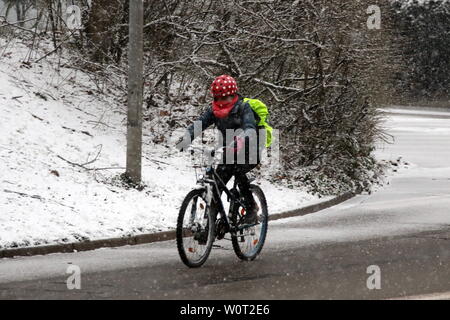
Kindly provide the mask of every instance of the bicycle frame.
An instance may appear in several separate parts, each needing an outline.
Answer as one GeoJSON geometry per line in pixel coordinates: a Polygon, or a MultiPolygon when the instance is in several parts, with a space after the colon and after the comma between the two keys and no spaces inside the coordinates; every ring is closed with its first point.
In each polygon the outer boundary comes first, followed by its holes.
{"type": "Polygon", "coordinates": [[[221,179],[214,168],[211,165],[206,171],[206,178],[200,179],[199,183],[206,188],[207,196],[207,205],[209,210],[214,201],[216,205],[217,209],[220,214],[221,218],[225,222],[226,231],[234,235],[241,229],[232,226],[230,219],[230,214],[235,210],[237,210],[236,205],[239,205],[245,208],[245,204],[240,200],[239,195],[237,191],[237,180],[234,181],[234,185],[232,189],[228,189],[226,185],[221,179]],[[229,214],[226,213],[220,194],[220,186],[223,190],[227,196],[229,200],[230,204],[229,214]]]}
{"type": "MultiPolygon", "coordinates": [[[[247,209],[245,204],[240,199],[240,195],[237,189],[237,180],[234,181],[233,189],[228,189],[226,185],[219,176],[216,171],[214,164],[209,164],[206,168],[206,172],[204,177],[198,179],[197,183],[206,189],[206,203],[210,213],[213,199],[217,206],[217,210],[219,211],[221,218],[225,223],[226,233],[230,232],[233,236],[238,232],[252,225],[246,225],[238,227],[233,227],[229,216],[225,211],[220,194],[220,186],[227,196],[230,203],[230,208],[229,213],[231,214],[235,210],[237,210],[236,205],[240,206],[247,209]]],[[[191,153],[195,150],[203,152],[205,151],[203,149],[196,147],[191,147],[191,153]]],[[[214,157],[216,150],[211,150],[210,154],[214,157]]]]}
{"type": "MultiPolygon", "coordinates": [[[[222,166],[218,164],[214,150],[208,157],[213,157],[211,162],[205,163],[204,158],[193,158],[200,160],[200,164],[194,164],[197,181],[197,188],[189,192],[181,206],[177,222],[176,236],[178,251],[181,259],[188,267],[195,268],[202,266],[207,260],[216,241],[227,240],[231,241],[233,249],[239,259],[246,261],[253,261],[260,253],[264,244],[267,232],[268,215],[266,199],[262,190],[258,186],[250,184],[253,180],[249,179],[250,191],[258,197],[259,201],[258,213],[260,207],[262,210],[255,220],[246,219],[244,210],[250,212],[248,202],[240,192],[242,187],[246,187],[246,180],[243,186],[239,183],[243,177],[234,178],[234,186],[228,189],[221,177],[222,166]],[[226,194],[230,205],[228,215],[225,209],[225,203],[221,198],[222,191],[226,194]],[[260,224],[262,228],[252,228],[260,224]],[[231,234],[231,238],[226,238],[226,234],[231,234]],[[196,172],[199,167],[201,172],[196,172]],[[186,218],[191,219],[186,222],[186,218]]],[[[197,148],[197,150],[203,151],[203,149],[197,148]]],[[[193,150],[190,154],[194,155],[193,150]]]]}

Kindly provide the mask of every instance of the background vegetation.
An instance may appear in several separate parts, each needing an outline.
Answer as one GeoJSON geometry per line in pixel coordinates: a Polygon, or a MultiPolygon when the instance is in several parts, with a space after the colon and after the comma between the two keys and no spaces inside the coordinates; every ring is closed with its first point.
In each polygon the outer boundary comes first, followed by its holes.
{"type": "MultiPolygon", "coordinates": [[[[263,100],[270,106],[272,125],[281,131],[282,169],[271,177],[275,180],[284,179],[309,186],[312,191],[324,194],[369,188],[382,169],[373,156],[376,141],[389,139],[382,131],[382,117],[378,109],[379,105],[413,99],[448,99],[450,50],[448,21],[450,17],[448,1],[431,1],[421,5],[417,2],[358,0],[333,1],[327,0],[263,0],[259,1],[225,0],[145,0],[145,83],[146,121],[152,122],[153,143],[167,143],[162,133],[185,126],[209,104],[209,84],[216,75],[227,73],[237,78],[243,95],[263,100]],[[370,30],[367,26],[367,8],[371,5],[381,6],[382,26],[380,30],[370,30]],[[193,106],[196,112],[187,112],[178,106],[193,106]]],[[[36,10],[34,24],[17,23],[13,25],[4,18],[0,33],[5,37],[18,36],[17,32],[25,33],[32,47],[38,46],[40,39],[51,39],[54,49],[47,54],[61,54],[69,52],[73,55],[73,66],[91,73],[98,81],[98,94],[115,94],[126,103],[126,76],[128,33],[128,0],[72,1],[83,9],[83,30],[71,31],[65,27],[64,7],[59,0],[7,0],[6,5],[36,10]]],[[[26,20],[26,12],[19,10],[16,17],[20,21],[26,20]]]]}

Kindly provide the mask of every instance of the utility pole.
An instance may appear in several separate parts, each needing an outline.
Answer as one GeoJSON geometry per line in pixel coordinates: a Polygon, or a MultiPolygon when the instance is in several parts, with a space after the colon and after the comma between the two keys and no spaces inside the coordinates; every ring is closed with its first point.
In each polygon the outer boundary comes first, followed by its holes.
{"type": "Polygon", "coordinates": [[[142,164],[142,118],[143,96],[143,0],[129,0],[129,53],[128,57],[129,65],[128,94],[128,110],[127,133],[127,154],[126,175],[133,184],[141,184],[142,164]]]}

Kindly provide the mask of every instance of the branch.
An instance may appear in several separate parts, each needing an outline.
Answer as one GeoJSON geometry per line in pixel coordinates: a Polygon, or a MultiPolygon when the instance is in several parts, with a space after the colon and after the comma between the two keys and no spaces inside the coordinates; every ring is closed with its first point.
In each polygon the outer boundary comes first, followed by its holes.
{"type": "Polygon", "coordinates": [[[258,34],[254,33],[244,30],[242,30],[242,32],[247,34],[261,38],[273,40],[277,41],[288,42],[297,42],[306,43],[314,46],[321,49],[324,49],[324,46],[320,44],[313,41],[309,40],[305,38],[289,39],[291,38],[283,38],[268,36],[258,34]]]}
{"type": "Polygon", "coordinates": [[[224,51],[228,57],[230,61],[231,62],[233,63],[235,67],[238,74],[238,77],[240,77],[243,73],[240,67],[237,62],[231,54],[227,47],[226,48],[226,44],[222,43],[221,46],[224,51]]]}
{"type": "Polygon", "coordinates": [[[271,88],[267,88],[267,90],[271,93],[274,98],[278,103],[282,103],[286,102],[286,100],[282,100],[279,98],[278,97],[275,93],[271,88]]]}
{"type": "Polygon", "coordinates": [[[195,57],[191,58],[191,59],[193,63],[202,63],[211,65],[227,69],[229,70],[231,68],[227,65],[214,60],[206,59],[202,59],[195,57]]]}
{"type": "MultiPolygon", "coordinates": [[[[99,145],[100,147],[98,152],[94,159],[82,164],[73,162],[69,160],[68,160],[61,156],[57,154],[57,157],[62,160],[74,166],[82,168],[89,171],[96,170],[95,168],[87,168],[86,166],[91,164],[98,160],[98,158],[102,150],[102,145],[99,145]]],[[[107,168],[102,168],[105,169],[107,168]]]]}
{"type": "Polygon", "coordinates": [[[38,35],[38,33],[33,30],[22,27],[17,25],[18,24],[32,20],[34,20],[37,18],[27,19],[29,20],[20,21],[13,23],[8,22],[4,16],[0,16],[0,18],[2,18],[4,24],[2,25],[0,25],[0,28],[5,27],[13,27],[23,31],[29,32],[33,34],[34,35],[38,35]]]}
{"type": "Polygon", "coordinates": [[[272,83],[262,80],[255,78],[252,79],[252,80],[269,88],[287,92],[303,92],[306,90],[297,88],[284,86],[276,85],[272,83]]]}
{"type": "Polygon", "coordinates": [[[66,205],[57,201],[49,199],[44,198],[38,195],[32,195],[21,192],[13,191],[6,189],[3,190],[5,193],[16,194],[23,197],[27,197],[38,200],[43,201],[53,202],[59,205],[69,208],[73,211],[76,212],[74,207],[66,205]]]}
{"type": "Polygon", "coordinates": [[[67,40],[71,37],[72,37],[74,33],[78,31],[79,30],[73,30],[69,36],[68,36],[59,43],[59,45],[56,45],[54,49],[43,56],[37,60],[36,59],[35,63],[39,63],[42,60],[49,56],[58,51],[65,42],[67,40]]]}

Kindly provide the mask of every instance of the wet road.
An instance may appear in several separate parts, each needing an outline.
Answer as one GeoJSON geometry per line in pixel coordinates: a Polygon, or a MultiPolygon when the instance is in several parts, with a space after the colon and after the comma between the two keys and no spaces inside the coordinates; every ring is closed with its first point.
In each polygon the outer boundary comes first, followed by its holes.
{"type": "Polygon", "coordinates": [[[228,242],[222,241],[203,268],[195,270],[186,269],[179,260],[174,241],[139,246],[97,250],[89,252],[0,260],[0,297],[5,299],[77,299],[81,298],[104,299],[118,298],[125,299],[381,299],[403,297],[443,299],[450,299],[450,168],[450,117],[433,114],[418,114],[399,113],[393,110],[386,125],[396,139],[395,145],[379,146],[378,157],[395,159],[401,156],[414,165],[408,170],[403,169],[392,178],[389,185],[370,195],[361,195],[340,205],[310,216],[282,220],[271,223],[266,246],[261,257],[252,263],[245,263],[237,260],[228,242]],[[81,290],[67,290],[67,267],[74,265],[81,269],[81,290]],[[380,289],[370,289],[378,280],[380,289]],[[372,270],[380,271],[375,276],[372,270]]]}

